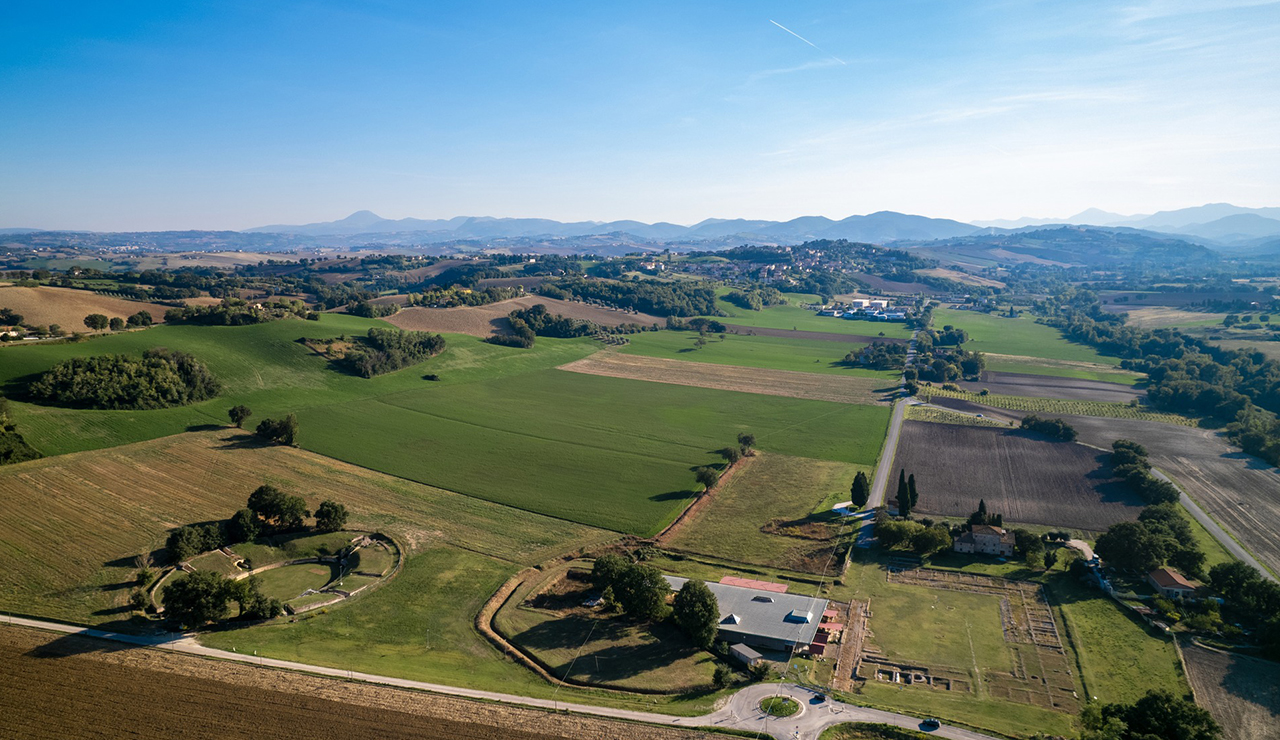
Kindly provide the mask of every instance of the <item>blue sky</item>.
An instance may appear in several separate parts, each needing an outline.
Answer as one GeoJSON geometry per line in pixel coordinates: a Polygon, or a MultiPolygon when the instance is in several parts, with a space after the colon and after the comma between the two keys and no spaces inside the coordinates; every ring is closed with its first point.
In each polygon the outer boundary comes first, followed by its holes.
{"type": "Polygon", "coordinates": [[[1123,2],[994,0],[668,3],[340,2],[124,2],[5,3],[0,17],[0,226],[99,229],[231,228],[336,219],[364,207],[387,217],[478,215],[692,222],[708,217],[788,218],[820,214],[835,218],[885,209],[961,219],[1065,216],[1092,206],[1131,214],[1225,200],[1247,206],[1280,205],[1280,6],[1278,2],[1163,0],[1123,2]]]}

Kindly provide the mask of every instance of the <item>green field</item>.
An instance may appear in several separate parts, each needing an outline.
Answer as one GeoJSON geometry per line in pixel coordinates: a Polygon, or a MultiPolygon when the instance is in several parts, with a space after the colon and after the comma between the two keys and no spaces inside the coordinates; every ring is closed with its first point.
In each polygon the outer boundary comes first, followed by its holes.
{"type": "Polygon", "coordinates": [[[1107,366],[1065,361],[1005,355],[986,355],[986,369],[995,372],[1015,373],[1099,381],[1133,386],[1147,379],[1145,375],[1107,366]]]}
{"type": "Polygon", "coordinates": [[[747,563],[804,568],[806,557],[813,550],[828,551],[830,543],[764,532],[760,529],[772,520],[812,527],[814,534],[824,534],[829,525],[833,534],[841,530],[826,510],[833,504],[848,500],[850,484],[859,468],[871,474],[871,467],[765,453],[742,462],[729,481],[718,488],[710,501],[672,534],[667,544],[674,548],[728,558],[747,563]],[[824,509],[815,516],[814,509],[824,509]]]}
{"type": "Polygon", "coordinates": [[[697,362],[863,377],[881,378],[891,382],[899,377],[899,373],[847,367],[842,362],[847,353],[863,348],[866,344],[852,341],[848,343],[776,337],[726,334],[723,340],[716,335],[707,336],[707,345],[698,350],[694,344],[700,336],[694,332],[665,331],[631,334],[629,343],[618,350],[623,353],[697,362]]]}
{"type": "Polygon", "coordinates": [[[594,341],[542,339],[532,351],[506,348],[451,334],[446,352],[415,367],[368,380],[340,373],[296,341],[298,337],[361,332],[378,322],[325,313],[321,322],[283,321],[246,327],[167,326],[79,343],[4,348],[0,383],[31,375],[73,355],[136,352],[155,345],[188,351],[205,361],[227,388],[219,399],[186,407],[153,411],[91,411],[13,404],[17,424],[32,445],[47,455],[124,444],[225,422],[225,409],[240,402],[255,410],[248,427],[263,417],[298,413],[301,447],[368,468],[536,512],[634,534],[653,535],[682,509],[694,489],[692,468],[718,461],[716,453],[743,431],[755,434],[762,450],[869,466],[878,454],[888,418],[886,407],[857,406],[592,376],[553,369],[599,349],[594,341]],[[439,383],[422,380],[426,370],[441,376],[439,383]]]}
{"type": "MultiPolygon", "coordinates": [[[[1116,366],[1120,359],[1101,355],[1089,346],[1068,342],[1056,328],[1036,323],[1030,318],[1011,319],[992,314],[939,308],[934,311],[934,328],[951,325],[968,331],[971,340],[964,344],[965,349],[979,352],[1116,366]]],[[[1056,375],[1058,373],[1040,372],[1036,374],[1056,375]]]]}
{"type": "Polygon", "coordinates": [[[303,563],[275,568],[256,575],[261,591],[265,596],[287,602],[300,596],[307,590],[320,590],[338,575],[338,569],[334,566],[323,563],[303,563]]]}
{"type": "MultiPolygon", "coordinates": [[[[818,316],[814,311],[799,307],[800,302],[816,302],[819,297],[811,295],[786,294],[790,303],[784,306],[769,307],[759,311],[743,309],[722,299],[717,301],[717,307],[726,315],[715,318],[723,323],[754,327],[850,334],[876,337],[882,333],[889,338],[910,338],[911,332],[903,323],[856,320],[846,320],[842,318],[818,316]]],[[[721,295],[727,294],[732,289],[722,288],[717,291],[721,295]]]]}

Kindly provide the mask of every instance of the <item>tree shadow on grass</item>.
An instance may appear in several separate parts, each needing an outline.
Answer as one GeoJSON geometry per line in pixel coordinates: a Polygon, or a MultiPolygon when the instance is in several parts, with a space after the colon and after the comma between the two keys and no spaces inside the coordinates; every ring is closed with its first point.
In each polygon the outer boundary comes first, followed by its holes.
{"type": "Polygon", "coordinates": [[[669,501],[689,499],[694,498],[696,494],[693,491],[686,489],[687,490],[673,491],[651,495],[648,500],[655,501],[669,501]]]}
{"type": "Polygon", "coordinates": [[[218,445],[217,449],[229,450],[250,449],[258,449],[271,446],[272,443],[251,433],[245,432],[229,438],[222,444],[218,445]]]}
{"type": "Polygon", "coordinates": [[[620,617],[599,619],[577,615],[542,622],[515,636],[514,642],[535,653],[553,650],[568,650],[576,653],[590,634],[591,644],[604,646],[597,650],[586,650],[573,659],[551,667],[554,674],[565,677],[572,663],[572,673],[566,677],[585,683],[617,683],[647,672],[664,669],[699,652],[678,629],[666,623],[640,624],[629,622],[620,617]]]}
{"type": "Polygon", "coordinates": [[[225,425],[210,423],[205,424],[195,424],[187,426],[185,430],[187,432],[201,432],[221,430],[227,428],[225,425]]]}

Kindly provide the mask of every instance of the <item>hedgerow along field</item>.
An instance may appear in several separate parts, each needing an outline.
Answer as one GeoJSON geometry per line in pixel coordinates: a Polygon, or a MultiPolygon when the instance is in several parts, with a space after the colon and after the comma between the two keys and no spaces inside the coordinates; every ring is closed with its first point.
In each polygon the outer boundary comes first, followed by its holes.
{"type": "Polygon", "coordinates": [[[630,335],[628,344],[618,349],[622,353],[688,361],[882,379],[888,381],[895,380],[901,373],[846,366],[843,362],[845,356],[867,346],[864,342],[837,343],[828,341],[734,334],[725,334],[723,340],[716,333],[705,337],[706,344],[699,349],[695,344],[699,338],[698,332],[663,331],[630,335]]]}
{"type": "Polygon", "coordinates": [[[226,409],[241,402],[255,411],[248,427],[263,418],[298,413],[302,447],[376,470],[528,510],[635,534],[654,534],[675,516],[693,494],[693,468],[719,461],[716,451],[734,442],[739,431],[753,433],[764,450],[860,464],[874,463],[889,420],[886,408],[793,399],[584,375],[553,369],[599,350],[599,344],[589,339],[561,340],[543,338],[530,350],[499,347],[462,335],[449,335],[444,353],[416,366],[367,380],[332,369],[327,361],[294,340],[361,333],[381,322],[325,313],[320,322],[282,321],[244,327],[168,326],[69,344],[4,348],[0,383],[29,377],[68,357],[91,354],[134,353],[156,345],[187,351],[204,361],[227,389],[218,399],[191,406],[153,411],[92,411],[13,403],[16,424],[32,445],[47,455],[138,441],[226,422],[226,409]],[[422,379],[425,371],[440,376],[438,383],[422,379]]]}

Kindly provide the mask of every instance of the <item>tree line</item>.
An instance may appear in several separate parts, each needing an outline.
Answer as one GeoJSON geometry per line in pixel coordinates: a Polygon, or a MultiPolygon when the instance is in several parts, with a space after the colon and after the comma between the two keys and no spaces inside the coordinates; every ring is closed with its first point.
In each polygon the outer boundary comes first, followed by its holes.
{"type": "Polygon", "coordinates": [[[1071,425],[1062,419],[1050,418],[1042,418],[1035,414],[1031,414],[1024,417],[1020,422],[1021,429],[1038,433],[1058,441],[1072,442],[1077,439],[1078,433],[1071,425]]]}
{"type": "Polygon", "coordinates": [[[1124,480],[1128,486],[1148,504],[1176,503],[1180,498],[1180,492],[1171,482],[1157,478],[1151,474],[1151,466],[1147,457],[1147,450],[1139,443],[1123,439],[1113,441],[1113,451],[1108,459],[1113,475],[1124,480]]]}
{"type": "Polygon", "coordinates": [[[87,328],[97,331],[108,330],[115,332],[133,328],[144,328],[152,325],[153,321],[151,314],[146,311],[139,311],[125,319],[118,317],[109,317],[104,314],[96,313],[87,315],[82,321],[87,328]]]}
{"type": "Polygon", "coordinates": [[[598,301],[615,306],[660,316],[672,316],[687,317],[703,315],[717,316],[723,314],[716,305],[715,289],[701,281],[669,282],[646,280],[619,282],[579,278],[567,278],[543,284],[538,290],[542,295],[563,300],[573,299],[598,301]]]}
{"type": "Polygon", "coordinates": [[[222,386],[205,365],[188,353],[161,348],[144,350],[141,358],[124,355],[108,355],[71,358],[55,365],[28,385],[28,395],[38,402],[77,408],[112,409],[156,409],[185,405],[213,398],[220,392],[222,386]]]}
{"type": "Polygon", "coordinates": [[[182,323],[215,326],[237,326],[252,325],[292,317],[318,320],[319,316],[314,311],[309,311],[301,300],[289,300],[281,299],[274,302],[253,304],[238,298],[224,298],[220,304],[204,306],[199,305],[171,308],[165,312],[165,323],[178,324],[182,323]]]}

